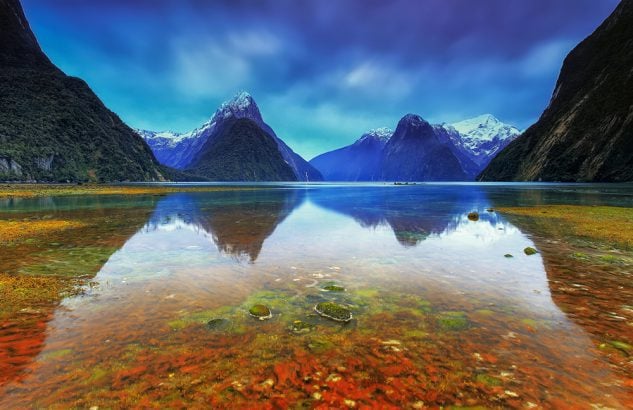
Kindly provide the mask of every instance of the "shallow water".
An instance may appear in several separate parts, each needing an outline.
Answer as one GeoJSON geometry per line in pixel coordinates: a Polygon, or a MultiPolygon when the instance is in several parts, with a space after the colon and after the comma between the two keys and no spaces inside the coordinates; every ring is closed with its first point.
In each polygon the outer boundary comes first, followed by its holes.
{"type": "Polygon", "coordinates": [[[0,358],[5,361],[0,386],[0,407],[260,407],[410,407],[465,406],[536,408],[626,408],[633,405],[633,368],[628,347],[633,341],[633,286],[631,265],[599,266],[577,265],[566,241],[547,241],[527,221],[512,222],[487,208],[557,204],[633,206],[633,188],[614,185],[431,184],[411,186],[373,185],[287,185],[264,185],[244,191],[169,194],[165,196],[50,198],[0,202],[0,218],[72,218],[92,223],[89,229],[70,230],[60,236],[1,251],[0,271],[12,274],[81,275],[89,282],[84,293],[7,317],[0,325],[0,358]],[[316,314],[315,304],[332,300],[352,312],[352,321],[340,324],[316,314]],[[247,312],[256,303],[270,307],[273,318],[261,322],[247,312]],[[542,251],[529,257],[522,252],[528,245],[542,251]],[[333,284],[345,289],[339,292],[322,289],[333,284]],[[478,222],[467,218],[471,211],[479,212],[478,222]]]}

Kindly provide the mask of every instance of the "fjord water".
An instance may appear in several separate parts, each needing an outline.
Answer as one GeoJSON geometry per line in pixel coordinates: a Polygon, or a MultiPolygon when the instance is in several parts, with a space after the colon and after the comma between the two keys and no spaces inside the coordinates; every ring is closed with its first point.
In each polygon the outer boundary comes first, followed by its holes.
{"type": "Polygon", "coordinates": [[[561,257],[566,245],[543,238],[527,224],[514,224],[490,208],[555,204],[633,206],[631,187],[592,185],[526,185],[428,184],[408,186],[378,185],[278,185],[241,186],[239,190],[154,196],[55,198],[13,200],[0,203],[0,217],[72,216],[87,221],[104,221],[35,248],[18,249],[0,257],[0,271],[12,274],[83,274],[87,284],[84,293],[62,299],[55,306],[16,314],[0,326],[0,347],[7,377],[0,379],[0,408],[45,407],[311,407],[433,407],[441,405],[497,407],[589,408],[593,407],[624,408],[631,404],[631,363],[626,349],[601,350],[600,344],[614,333],[632,336],[633,310],[621,301],[632,294],[633,284],[610,279],[615,275],[626,275],[629,265],[583,280],[561,257]],[[342,324],[321,317],[313,310],[317,303],[330,300],[350,309],[354,318],[342,324]],[[575,301],[607,301],[617,293],[603,313],[619,319],[585,316],[569,304],[575,301]],[[247,310],[257,303],[270,307],[273,318],[262,321],[250,316],[247,310]],[[582,289],[582,298],[566,299],[564,288],[582,289]],[[522,251],[527,247],[539,248],[539,254],[528,256],[522,251]],[[27,344],[30,349],[14,350],[10,343],[27,344]],[[35,326],[29,316],[44,312],[35,326]],[[340,286],[344,291],[325,291],[328,285],[340,286]],[[469,220],[468,213],[478,211],[479,220],[469,220]],[[622,360],[610,360],[610,355],[622,355],[622,360]]]}

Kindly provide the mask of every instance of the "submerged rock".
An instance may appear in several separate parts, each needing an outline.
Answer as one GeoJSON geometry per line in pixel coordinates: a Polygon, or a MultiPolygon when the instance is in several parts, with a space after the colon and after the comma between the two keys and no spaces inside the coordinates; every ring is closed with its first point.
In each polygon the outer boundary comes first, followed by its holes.
{"type": "Polygon", "coordinates": [[[249,314],[254,317],[259,319],[260,320],[264,320],[269,319],[272,317],[272,313],[270,309],[266,306],[261,304],[256,304],[249,309],[249,314]]]}
{"type": "Polygon", "coordinates": [[[351,311],[344,307],[340,305],[333,302],[320,302],[315,307],[315,311],[320,315],[335,321],[342,322],[348,322],[352,319],[352,315],[351,311]]]}
{"type": "Polygon", "coordinates": [[[524,253],[529,256],[533,255],[538,253],[538,252],[535,248],[531,247],[527,247],[524,249],[524,253]]]}
{"type": "Polygon", "coordinates": [[[448,330],[452,331],[459,330],[463,330],[469,327],[470,323],[465,313],[457,311],[449,311],[445,312],[441,312],[438,316],[437,320],[440,327],[444,330],[448,330]]]}
{"type": "Polygon", "coordinates": [[[345,290],[345,288],[341,286],[332,284],[325,286],[322,288],[324,291],[333,292],[344,292],[345,290]]]}
{"type": "Polygon", "coordinates": [[[221,331],[225,330],[229,328],[231,324],[231,320],[224,318],[215,318],[208,321],[207,324],[208,329],[216,331],[221,331]]]}
{"type": "Polygon", "coordinates": [[[292,324],[291,329],[295,334],[307,333],[311,331],[315,328],[315,326],[309,323],[299,320],[294,320],[292,324]]]}
{"type": "Polygon", "coordinates": [[[470,212],[468,215],[468,219],[471,221],[478,221],[479,219],[479,214],[476,212],[470,212]]]}

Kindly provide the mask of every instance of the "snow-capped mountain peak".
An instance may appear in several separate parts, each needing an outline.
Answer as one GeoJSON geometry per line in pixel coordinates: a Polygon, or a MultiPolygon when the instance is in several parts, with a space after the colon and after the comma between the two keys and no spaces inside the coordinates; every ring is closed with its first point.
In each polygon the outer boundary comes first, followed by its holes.
{"type": "Polygon", "coordinates": [[[503,140],[515,137],[521,133],[517,128],[499,121],[497,118],[490,114],[485,114],[469,119],[451,124],[450,125],[462,135],[466,140],[487,141],[491,141],[497,138],[503,140]]]}
{"type": "Polygon", "coordinates": [[[242,91],[234,96],[231,100],[226,101],[220,105],[216,112],[209,122],[210,123],[222,119],[227,119],[230,117],[234,117],[238,119],[243,118],[247,118],[258,122],[263,122],[259,109],[252,96],[248,92],[242,91]]]}
{"type": "Polygon", "coordinates": [[[385,127],[370,130],[364,134],[361,138],[356,141],[356,145],[362,143],[368,140],[373,140],[378,141],[382,143],[386,143],[393,134],[394,131],[392,129],[385,127]]]}

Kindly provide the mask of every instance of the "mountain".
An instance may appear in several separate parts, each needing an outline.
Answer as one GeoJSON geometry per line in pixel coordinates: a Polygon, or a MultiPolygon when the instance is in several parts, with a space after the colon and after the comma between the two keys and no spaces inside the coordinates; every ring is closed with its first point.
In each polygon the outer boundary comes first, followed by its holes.
{"type": "Polygon", "coordinates": [[[151,181],[164,179],[160,166],[149,148],[137,134],[120,120],[118,116],[106,108],[84,81],[66,75],[52,63],[41,50],[18,0],[0,0],[0,109],[0,180],[77,181],[151,181]]]}
{"type": "Polygon", "coordinates": [[[239,119],[231,118],[224,123],[218,135],[208,139],[193,159],[187,172],[208,178],[215,181],[297,181],[296,176],[292,168],[284,159],[274,138],[262,130],[254,121],[244,118],[239,119]]]}
{"type": "Polygon", "coordinates": [[[368,132],[351,145],[319,155],[311,160],[310,164],[320,171],[326,181],[372,181],[380,179],[380,166],[383,149],[386,143],[393,134],[393,130],[386,128],[379,128],[368,132]]]}
{"type": "MultiPolygon", "coordinates": [[[[503,123],[490,114],[486,114],[467,120],[452,124],[430,125],[435,136],[440,144],[448,148],[459,163],[464,175],[464,180],[474,180],[479,173],[484,169],[495,155],[517,137],[521,133],[518,129],[510,125],[503,123]]],[[[325,180],[336,181],[368,181],[383,180],[385,177],[380,168],[392,169],[392,175],[396,175],[398,164],[384,158],[384,153],[385,146],[394,133],[385,127],[380,129],[369,131],[353,144],[339,149],[322,154],[312,159],[309,163],[321,172],[325,180]]],[[[453,176],[458,177],[460,172],[453,176]]],[[[416,117],[411,115],[409,119],[416,117]]],[[[425,162],[419,162],[421,166],[425,162]]]]}
{"type": "Polygon", "coordinates": [[[482,181],[506,180],[527,181],[593,181],[610,182],[633,181],[633,0],[622,0],[610,17],[592,34],[571,51],[565,60],[549,105],[535,124],[502,151],[479,176],[482,181]]]}
{"type": "Polygon", "coordinates": [[[382,179],[396,181],[459,181],[468,180],[469,176],[462,166],[450,143],[442,140],[434,127],[417,115],[408,114],[400,120],[394,133],[384,147],[382,159],[382,179]]]}
{"type": "Polygon", "coordinates": [[[179,169],[189,169],[193,167],[193,161],[196,156],[209,140],[212,140],[222,133],[227,123],[234,119],[248,119],[252,121],[266,134],[272,137],[276,144],[279,152],[292,169],[295,176],[294,180],[303,180],[318,181],[323,179],[319,172],[285,144],[263,120],[259,108],[251,95],[245,92],[241,92],[232,99],[222,104],[208,122],[193,131],[181,134],[170,132],[156,132],[144,130],[137,130],[138,134],[145,139],[161,163],[179,169]]]}
{"type": "Polygon", "coordinates": [[[500,121],[491,114],[486,114],[480,116],[448,125],[443,126],[449,130],[453,129],[457,133],[452,133],[451,138],[454,144],[474,162],[478,165],[479,171],[483,170],[494,157],[509,144],[519,136],[521,132],[515,127],[504,123],[500,121]]]}

